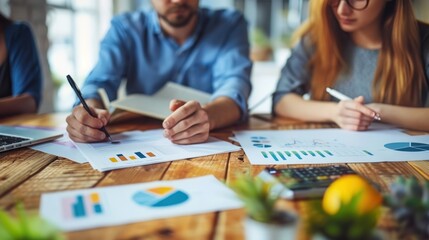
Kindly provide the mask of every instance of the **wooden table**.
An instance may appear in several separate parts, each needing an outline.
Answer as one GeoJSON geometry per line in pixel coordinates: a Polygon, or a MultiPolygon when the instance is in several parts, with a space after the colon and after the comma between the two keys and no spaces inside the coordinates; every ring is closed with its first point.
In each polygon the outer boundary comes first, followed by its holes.
{"type": "MultiPolygon", "coordinates": [[[[147,182],[158,180],[172,180],[206,175],[210,174],[229,183],[237,172],[249,172],[256,176],[265,166],[251,166],[243,151],[215,155],[185,160],[110,171],[103,173],[93,169],[89,164],[78,164],[66,159],[36,151],[28,148],[24,148],[7,152],[0,153],[0,208],[10,210],[17,202],[22,201],[27,209],[37,212],[39,207],[41,193],[57,191],[147,182]]],[[[68,239],[221,239],[243,239],[243,223],[244,211],[240,209],[228,211],[171,218],[112,227],[101,228],[84,231],[67,233],[68,239]]],[[[429,179],[429,163],[425,161],[413,162],[370,163],[366,164],[348,164],[351,168],[374,181],[385,191],[388,185],[397,175],[413,175],[420,179],[429,179]]],[[[329,124],[313,124],[284,119],[273,119],[269,116],[258,115],[251,118],[247,123],[215,131],[211,135],[227,141],[233,130],[288,129],[323,128],[336,126],[329,124]]],[[[48,114],[46,115],[26,115],[0,120],[0,124],[36,126],[65,127],[65,114],[48,114]]],[[[141,130],[161,128],[161,121],[141,117],[137,117],[112,124],[107,128],[113,133],[131,130],[141,130]]],[[[380,222],[379,227],[386,231],[392,240],[397,237],[395,222],[387,215],[380,222]]],[[[285,204],[299,212],[303,201],[287,201],[285,204]]],[[[305,238],[305,232],[299,236],[305,238]]],[[[294,165],[290,167],[299,167],[294,165]]]]}

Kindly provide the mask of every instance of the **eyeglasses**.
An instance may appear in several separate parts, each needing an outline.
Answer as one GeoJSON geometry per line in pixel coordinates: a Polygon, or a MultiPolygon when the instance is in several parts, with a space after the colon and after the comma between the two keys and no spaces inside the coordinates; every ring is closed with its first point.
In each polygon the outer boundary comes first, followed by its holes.
{"type": "Polygon", "coordinates": [[[341,1],[345,1],[352,9],[357,10],[363,10],[367,8],[369,1],[370,0],[330,0],[330,5],[333,7],[338,7],[341,1]]]}

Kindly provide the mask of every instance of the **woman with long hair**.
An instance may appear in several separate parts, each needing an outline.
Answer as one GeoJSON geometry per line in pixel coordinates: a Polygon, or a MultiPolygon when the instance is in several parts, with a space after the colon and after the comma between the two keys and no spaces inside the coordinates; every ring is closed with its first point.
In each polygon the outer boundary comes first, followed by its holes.
{"type": "Polygon", "coordinates": [[[30,27],[24,23],[18,22],[14,22],[0,14],[0,117],[8,116],[16,114],[31,113],[36,113],[40,102],[42,87],[42,76],[38,53],[36,46],[30,27]]]}
{"type": "Polygon", "coordinates": [[[273,100],[273,107],[275,114],[307,121],[322,122],[334,122],[342,128],[352,130],[366,130],[375,119],[405,128],[429,131],[429,108],[424,108],[428,99],[429,70],[429,26],[417,20],[414,14],[411,0],[311,0],[309,18],[296,33],[298,43],[294,48],[291,56],[283,69],[273,100]],[[334,102],[332,97],[325,91],[327,87],[335,89],[354,99],[334,102]],[[311,99],[305,100],[302,96],[308,92],[311,99]]]}

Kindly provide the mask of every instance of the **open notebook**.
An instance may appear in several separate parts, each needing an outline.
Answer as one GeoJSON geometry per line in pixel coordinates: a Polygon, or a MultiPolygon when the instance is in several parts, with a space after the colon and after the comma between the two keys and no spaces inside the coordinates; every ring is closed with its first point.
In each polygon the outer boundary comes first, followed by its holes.
{"type": "Polygon", "coordinates": [[[137,94],[131,94],[122,99],[111,102],[110,103],[104,89],[99,89],[99,93],[105,106],[109,109],[111,107],[141,114],[163,120],[172,113],[169,108],[169,104],[172,99],[177,99],[185,101],[195,100],[199,102],[203,105],[209,103],[211,95],[205,92],[170,82],[169,81],[166,85],[153,95],[137,94]]]}

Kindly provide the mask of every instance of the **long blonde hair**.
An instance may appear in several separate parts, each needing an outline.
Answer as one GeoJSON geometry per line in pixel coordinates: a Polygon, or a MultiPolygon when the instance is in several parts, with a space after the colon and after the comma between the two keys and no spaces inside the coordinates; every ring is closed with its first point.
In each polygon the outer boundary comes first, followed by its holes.
{"type": "MultiPolygon", "coordinates": [[[[377,67],[374,75],[372,95],[374,102],[378,102],[406,106],[424,106],[422,91],[428,88],[424,71],[422,60],[421,43],[418,22],[415,17],[410,0],[394,0],[387,2],[382,18],[382,47],[379,54],[377,67]]],[[[328,0],[311,0],[309,18],[305,24],[297,31],[295,37],[302,38],[305,34],[310,37],[311,42],[315,47],[315,51],[310,61],[309,66],[312,72],[311,87],[312,100],[327,100],[328,96],[325,92],[325,88],[333,85],[340,71],[347,66],[343,54],[342,44],[348,35],[340,28],[328,0]]]]}

